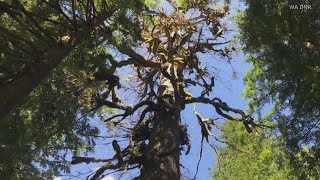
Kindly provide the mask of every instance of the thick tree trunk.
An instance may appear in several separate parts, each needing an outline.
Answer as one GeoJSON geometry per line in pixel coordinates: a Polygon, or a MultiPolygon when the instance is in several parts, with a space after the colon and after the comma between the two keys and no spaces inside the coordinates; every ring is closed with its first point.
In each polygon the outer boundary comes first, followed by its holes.
{"type": "MultiPolygon", "coordinates": [[[[162,104],[162,110],[156,113],[152,132],[149,143],[145,160],[143,163],[143,167],[141,171],[141,179],[146,180],[180,180],[180,152],[181,138],[180,114],[181,110],[178,102],[174,95],[174,89],[171,81],[163,76],[160,76],[160,86],[158,90],[158,96],[167,103],[157,102],[162,104]],[[173,107],[169,107],[170,103],[173,107]]],[[[170,75],[170,68],[168,67],[166,71],[170,75]]]]}
{"type": "Polygon", "coordinates": [[[157,118],[154,123],[154,127],[151,136],[148,149],[148,153],[144,162],[143,167],[141,171],[141,179],[146,180],[180,180],[180,163],[179,159],[180,155],[180,119],[177,115],[181,116],[179,111],[172,112],[173,108],[169,111],[163,110],[158,114],[157,118]]]}
{"type": "Polygon", "coordinates": [[[47,52],[37,57],[42,57],[33,61],[35,62],[20,76],[7,83],[1,84],[0,87],[0,126],[2,126],[4,120],[7,115],[15,108],[20,106],[24,101],[26,97],[30,94],[32,90],[36,88],[48,75],[71,51],[73,51],[79,41],[79,40],[74,37],[64,36],[68,37],[60,42],[55,46],[50,48],[47,52]]]}

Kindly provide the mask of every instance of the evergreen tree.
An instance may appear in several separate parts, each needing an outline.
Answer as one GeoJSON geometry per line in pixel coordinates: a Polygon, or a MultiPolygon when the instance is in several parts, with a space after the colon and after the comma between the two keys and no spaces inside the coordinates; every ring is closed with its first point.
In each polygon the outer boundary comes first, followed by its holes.
{"type": "Polygon", "coordinates": [[[246,0],[247,7],[239,24],[240,24],[242,41],[245,46],[244,50],[248,53],[247,61],[252,63],[253,68],[247,72],[245,79],[247,86],[245,92],[245,96],[250,98],[249,111],[259,113],[262,108],[271,104],[273,106],[265,119],[275,122],[280,131],[285,139],[287,152],[292,155],[291,160],[299,167],[313,168],[319,164],[319,158],[320,153],[319,144],[320,133],[319,124],[320,119],[319,100],[320,88],[319,83],[320,79],[319,48],[319,16],[320,12],[319,5],[320,1],[316,0],[312,1],[276,1],[262,0],[263,1],[246,0]],[[304,161],[297,161],[295,155],[303,152],[306,147],[310,151],[304,161]],[[292,5],[309,5],[312,9],[291,9],[292,5]]]}
{"type": "MultiPolygon", "coordinates": [[[[216,180],[223,179],[240,179],[272,179],[276,180],[281,179],[317,179],[320,177],[318,164],[310,169],[303,166],[293,166],[290,162],[290,158],[287,153],[284,143],[284,138],[277,136],[271,130],[256,131],[254,135],[246,133],[243,126],[231,122],[227,122],[220,128],[223,130],[222,137],[232,145],[221,145],[217,158],[218,160],[213,170],[213,174],[212,178],[216,180]]],[[[304,148],[301,152],[295,155],[295,157],[301,164],[305,162],[304,158],[310,155],[310,151],[308,148],[304,148]]]]}
{"type": "Polygon", "coordinates": [[[94,41],[98,44],[105,42],[108,38],[105,34],[102,36],[100,31],[112,33],[110,28],[115,26],[122,27],[127,33],[134,28],[127,28],[134,26],[134,21],[129,21],[130,16],[125,16],[126,13],[136,13],[138,8],[143,13],[144,6],[142,2],[138,1],[111,1],[101,0],[95,1],[91,0],[81,1],[70,0],[56,1],[35,0],[31,1],[23,0],[0,1],[0,29],[1,37],[0,56],[0,123],[3,123],[3,119],[8,113],[21,105],[26,97],[49,75],[51,71],[57,67],[62,61],[66,57],[83,43],[89,40],[94,41]]]}

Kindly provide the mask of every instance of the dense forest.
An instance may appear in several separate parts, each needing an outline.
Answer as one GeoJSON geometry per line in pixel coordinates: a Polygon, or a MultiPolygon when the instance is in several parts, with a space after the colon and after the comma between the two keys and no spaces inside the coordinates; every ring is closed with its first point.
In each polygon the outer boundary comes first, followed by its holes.
{"type": "Polygon", "coordinates": [[[0,179],[126,179],[159,180],[202,179],[201,173],[208,171],[211,179],[320,179],[320,43],[320,0],[295,0],[291,1],[251,0],[236,1],[224,0],[11,0],[0,0],[0,179]],[[245,87],[243,92],[245,108],[240,108],[234,95],[229,93],[231,100],[216,92],[224,90],[229,82],[236,78],[240,70],[247,70],[243,80],[245,87]],[[215,165],[209,170],[200,167],[209,160],[215,165]],[[245,61],[250,69],[243,69],[237,61],[245,61]],[[181,159],[193,156],[197,157],[186,163],[181,159]],[[219,68],[229,69],[230,73],[219,73],[219,68]],[[190,173],[184,173],[191,167],[195,170],[190,173]],[[215,158],[207,159],[209,151],[215,158]]]}

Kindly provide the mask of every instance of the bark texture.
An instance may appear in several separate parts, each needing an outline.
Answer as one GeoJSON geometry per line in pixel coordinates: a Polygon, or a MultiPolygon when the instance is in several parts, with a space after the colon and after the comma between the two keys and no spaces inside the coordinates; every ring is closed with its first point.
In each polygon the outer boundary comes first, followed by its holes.
{"type": "Polygon", "coordinates": [[[159,113],[155,122],[149,145],[148,153],[145,160],[143,164],[143,168],[141,171],[141,179],[148,180],[180,180],[180,163],[179,159],[180,153],[180,147],[179,149],[181,143],[179,137],[180,118],[175,115],[179,114],[180,116],[180,112],[172,112],[163,110],[159,112],[159,113]]]}

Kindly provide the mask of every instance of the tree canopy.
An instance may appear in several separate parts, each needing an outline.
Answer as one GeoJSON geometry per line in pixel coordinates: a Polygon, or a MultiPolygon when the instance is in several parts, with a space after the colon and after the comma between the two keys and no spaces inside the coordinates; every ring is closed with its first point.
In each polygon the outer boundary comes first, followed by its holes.
{"type": "Polygon", "coordinates": [[[108,37],[101,35],[101,31],[107,32],[112,32],[111,29],[117,27],[127,32],[128,37],[134,29],[135,20],[130,20],[138,10],[143,14],[144,8],[143,2],[138,0],[129,2],[123,1],[94,1],[90,0],[84,1],[51,1],[39,0],[29,1],[11,0],[6,2],[0,1],[1,17],[1,72],[0,77],[1,81],[0,92],[1,99],[0,104],[0,110],[1,124],[6,115],[15,108],[22,104],[24,100],[37,85],[47,77],[52,70],[57,67],[58,64],[81,44],[85,41],[90,41],[100,44],[105,41],[108,37]]]}
{"type": "MultiPolygon", "coordinates": [[[[108,32],[108,29],[117,27],[119,31],[128,32],[127,36],[135,36],[135,21],[130,19],[139,12],[144,12],[144,2],[136,1],[130,3],[123,1],[76,1],[13,1],[0,1],[0,42],[0,106],[1,132],[0,137],[1,147],[0,176],[16,179],[42,177],[51,177],[60,173],[69,171],[70,165],[66,158],[67,153],[76,149],[84,149],[91,151],[98,133],[98,128],[91,126],[87,119],[79,119],[79,115],[91,108],[90,97],[97,92],[97,86],[103,85],[103,82],[96,82],[94,87],[88,81],[96,69],[106,63],[108,59],[101,58],[100,54],[106,53],[103,44],[107,38],[99,33],[101,28],[108,32]],[[108,24],[95,23],[101,18],[109,21],[108,24]],[[123,16],[130,11],[131,15],[123,16]],[[76,39],[70,40],[75,35],[76,39]],[[8,116],[5,115],[11,111],[8,116]]],[[[108,109],[102,109],[98,112],[108,111],[108,109]]]]}
{"type": "Polygon", "coordinates": [[[112,141],[112,145],[115,152],[114,156],[108,159],[99,159],[92,157],[74,156],[72,164],[84,163],[105,162],[90,178],[95,179],[101,177],[106,170],[128,170],[140,168],[140,175],[136,178],[147,179],[180,179],[180,165],[179,158],[184,146],[186,155],[190,151],[191,145],[187,131],[189,126],[181,124],[181,111],[188,105],[194,104],[194,112],[198,123],[201,129],[202,143],[204,139],[214,147],[209,139],[211,137],[217,141],[223,142],[212,133],[212,128],[218,128],[214,118],[203,118],[196,108],[196,104],[206,104],[215,110],[217,115],[236,122],[242,122],[250,133],[253,127],[260,126],[241,110],[233,108],[218,97],[212,97],[211,91],[215,87],[213,69],[202,64],[207,62],[212,63],[213,59],[204,59],[201,55],[211,55],[220,57],[230,61],[232,53],[236,49],[230,42],[223,37],[228,30],[221,20],[229,13],[229,5],[214,6],[210,1],[185,2],[181,4],[174,1],[168,1],[172,10],[165,11],[160,8],[153,8],[153,16],[145,16],[140,19],[141,35],[134,44],[128,45],[124,35],[115,31],[112,41],[105,46],[114,49],[119,56],[113,56],[108,71],[95,74],[104,77],[113,73],[114,79],[106,79],[109,85],[107,89],[100,90],[94,98],[95,109],[105,106],[117,110],[115,114],[106,114],[101,117],[103,121],[116,128],[119,136],[124,136],[128,138],[127,143],[120,146],[117,140],[112,141]],[[201,90],[201,94],[197,96],[190,93],[188,89],[191,85],[201,90]],[[123,72],[130,75],[123,76],[123,72]],[[120,91],[125,88],[125,92],[120,91]]]}
{"type": "Polygon", "coordinates": [[[271,1],[265,0],[261,1],[245,0],[247,8],[237,18],[240,28],[240,38],[247,56],[246,60],[254,66],[247,73],[244,79],[247,85],[244,94],[250,101],[248,107],[249,113],[259,115],[262,121],[270,121],[278,127],[273,131],[264,131],[256,136],[249,136],[240,131],[241,127],[236,124],[227,123],[223,126],[224,130],[222,134],[236,149],[230,145],[222,146],[219,152],[217,165],[213,172],[213,179],[316,179],[320,178],[319,169],[319,73],[319,17],[319,1],[271,1]]]}
{"type": "Polygon", "coordinates": [[[250,98],[249,109],[252,113],[258,113],[266,106],[270,104],[274,106],[264,119],[275,122],[280,132],[286,140],[287,150],[293,155],[292,160],[295,161],[294,155],[300,152],[305,148],[309,149],[311,153],[310,158],[314,159],[313,163],[306,163],[312,167],[318,162],[319,152],[319,123],[320,119],[319,108],[319,92],[320,88],[319,83],[319,25],[319,5],[320,1],[279,1],[275,2],[266,0],[262,1],[254,1],[246,1],[247,7],[239,24],[241,29],[241,39],[245,46],[244,51],[248,53],[247,62],[252,63],[253,69],[248,72],[245,78],[247,86],[245,92],[245,96],[250,98]],[[305,5],[310,5],[311,9],[292,9],[290,5],[305,5]]]}
{"type": "Polygon", "coordinates": [[[244,95],[250,99],[247,112],[235,108],[213,93],[218,75],[215,71],[218,63],[225,60],[233,70],[232,62],[238,44],[231,40],[233,34],[228,24],[230,20],[230,1],[208,0],[168,0],[164,1],[150,0],[119,1],[111,0],[32,0],[8,0],[0,3],[0,177],[15,179],[51,178],[60,174],[69,174],[71,165],[83,164],[93,164],[97,169],[76,178],[99,179],[113,172],[125,172],[133,170],[140,173],[133,179],[181,179],[181,153],[188,155],[192,146],[188,131],[190,121],[197,121],[201,143],[195,179],[202,156],[203,143],[208,143],[218,155],[219,161],[214,171],[214,179],[246,179],[317,178],[319,173],[319,84],[319,46],[317,40],[319,33],[319,1],[294,2],[309,4],[311,9],[290,9],[290,1],[275,2],[268,0],[256,1],[246,0],[247,9],[237,19],[241,30],[240,39],[247,54],[247,61],[253,66],[244,79],[247,85],[244,95]],[[94,155],[97,142],[104,141],[113,150],[102,157],[94,155]],[[193,107],[194,119],[189,117],[183,125],[180,115],[186,106],[193,107]],[[198,111],[199,105],[211,108],[215,116],[206,118],[198,111]],[[261,117],[265,107],[273,105],[267,116],[261,117]],[[273,124],[278,128],[274,131],[266,130],[267,124],[273,124]],[[218,119],[229,120],[221,128],[218,119]],[[200,93],[195,93],[190,90],[195,89],[200,93]]]}
{"type": "Polygon", "coordinates": [[[228,27],[222,21],[230,12],[228,1],[219,5],[214,1],[167,1],[170,10],[165,10],[154,2],[127,1],[22,1],[14,0],[1,3],[1,33],[6,36],[1,36],[1,87],[1,149],[3,157],[1,167],[4,177],[22,178],[50,177],[62,171],[69,172],[69,164],[66,159],[68,155],[73,154],[71,164],[102,162],[102,166],[88,176],[92,179],[99,179],[107,169],[122,171],[140,168],[140,179],[180,179],[180,154],[184,146],[187,155],[191,147],[187,132],[188,126],[181,124],[180,114],[186,105],[194,104],[194,112],[201,131],[202,143],[204,139],[214,147],[208,138],[223,142],[212,133],[212,129],[218,127],[213,118],[204,119],[196,110],[196,104],[205,104],[214,109],[218,115],[230,120],[242,122],[249,133],[257,124],[241,110],[233,108],[218,97],[213,97],[211,93],[215,85],[214,69],[204,64],[212,62],[208,55],[216,56],[231,63],[232,54],[236,49],[232,43],[224,37],[228,32],[228,27]],[[101,133],[99,126],[95,126],[92,120],[100,118],[109,129],[117,129],[112,144],[115,153],[106,159],[85,156],[87,151],[92,151],[97,138],[113,132],[101,133]],[[192,95],[188,89],[191,85],[202,91],[199,96],[192,95]],[[121,137],[127,142],[121,145],[117,142],[121,137]]]}

